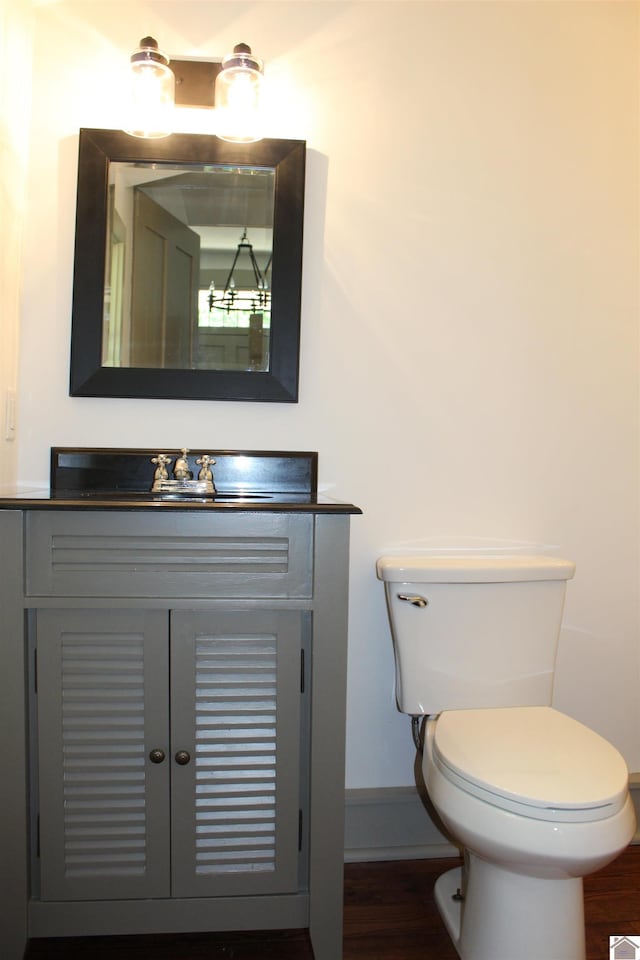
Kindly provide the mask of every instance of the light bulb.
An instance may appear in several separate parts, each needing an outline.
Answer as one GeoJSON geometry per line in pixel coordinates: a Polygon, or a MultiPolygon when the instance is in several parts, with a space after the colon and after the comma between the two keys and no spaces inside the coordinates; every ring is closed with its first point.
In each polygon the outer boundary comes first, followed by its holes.
{"type": "Polygon", "coordinates": [[[239,44],[234,47],[234,52],[223,59],[221,69],[216,79],[215,88],[216,134],[222,139],[234,142],[254,142],[262,138],[260,104],[263,76],[263,63],[252,55],[250,46],[243,44],[239,44]]]}
{"type": "Polygon", "coordinates": [[[130,112],[128,125],[125,129],[130,135],[142,138],[160,138],[169,135],[173,129],[173,118],[175,95],[175,78],[173,72],[169,67],[169,59],[158,47],[157,43],[153,37],[145,37],[140,42],[140,47],[131,55],[130,72],[130,112]]]}

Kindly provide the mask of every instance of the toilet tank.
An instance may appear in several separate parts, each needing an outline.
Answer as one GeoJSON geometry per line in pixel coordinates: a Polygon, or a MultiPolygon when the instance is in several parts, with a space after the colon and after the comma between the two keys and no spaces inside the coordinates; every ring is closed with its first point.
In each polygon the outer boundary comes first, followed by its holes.
{"type": "Polygon", "coordinates": [[[541,556],[413,555],[381,557],[377,562],[377,577],[384,582],[394,648],[396,671],[396,696],[399,709],[408,714],[434,714],[445,710],[503,706],[550,705],[566,581],[574,576],[575,566],[571,561],[541,556]]]}

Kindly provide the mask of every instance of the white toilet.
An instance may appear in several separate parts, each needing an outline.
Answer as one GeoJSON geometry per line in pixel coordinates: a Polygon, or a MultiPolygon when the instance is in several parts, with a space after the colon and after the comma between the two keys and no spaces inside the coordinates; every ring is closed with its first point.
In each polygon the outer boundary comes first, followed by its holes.
{"type": "Polygon", "coordinates": [[[422,767],[429,796],[444,825],[464,850],[464,866],[440,876],[434,889],[438,907],[461,960],[585,960],[582,877],[608,864],[629,842],[635,830],[635,817],[629,793],[627,765],[617,750],[595,732],[551,707],[554,669],[566,583],[575,572],[572,562],[540,556],[411,556],[384,556],[377,561],[377,576],[384,582],[395,652],[398,709],[416,717],[426,716],[422,767]]]}

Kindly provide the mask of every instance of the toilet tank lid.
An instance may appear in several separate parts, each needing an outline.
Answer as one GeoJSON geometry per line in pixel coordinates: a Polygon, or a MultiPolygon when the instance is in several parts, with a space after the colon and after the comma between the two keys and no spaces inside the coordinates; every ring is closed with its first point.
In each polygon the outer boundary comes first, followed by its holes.
{"type": "Polygon", "coordinates": [[[420,554],[379,557],[376,565],[377,575],[380,580],[395,582],[429,582],[456,583],[473,582],[477,583],[546,580],[568,580],[574,576],[575,564],[571,561],[548,556],[515,554],[511,555],[498,555],[454,554],[448,555],[420,554]]]}

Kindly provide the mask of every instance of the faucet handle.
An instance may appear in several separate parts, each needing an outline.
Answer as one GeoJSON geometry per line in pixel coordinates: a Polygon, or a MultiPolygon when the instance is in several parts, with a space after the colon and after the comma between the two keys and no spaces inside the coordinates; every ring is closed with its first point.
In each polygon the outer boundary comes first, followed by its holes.
{"type": "Polygon", "coordinates": [[[167,466],[170,462],[170,458],[160,452],[157,456],[151,459],[151,463],[156,465],[156,469],[154,475],[154,480],[164,480],[168,479],[168,475],[167,466]]]}
{"type": "Polygon", "coordinates": [[[194,462],[201,467],[198,476],[198,480],[201,481],[210,482],[212,485],[214,494],[216,491],[211,466],[215,464],[216,462],[215,458],[207,454],[203,454],[194,462]]]}

